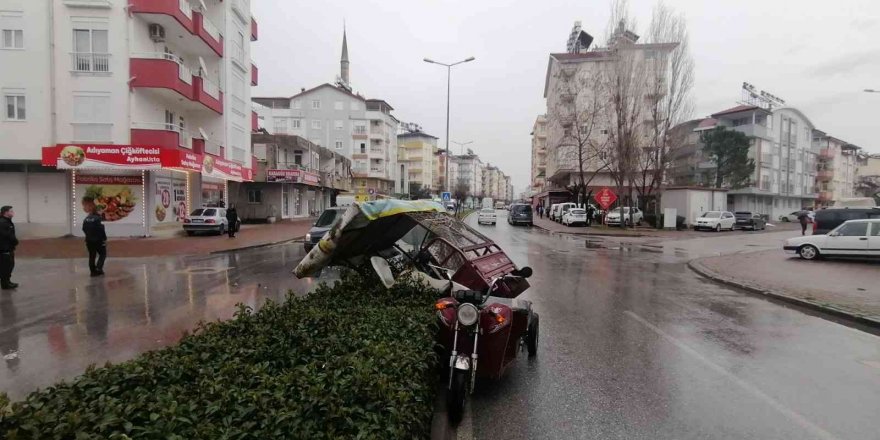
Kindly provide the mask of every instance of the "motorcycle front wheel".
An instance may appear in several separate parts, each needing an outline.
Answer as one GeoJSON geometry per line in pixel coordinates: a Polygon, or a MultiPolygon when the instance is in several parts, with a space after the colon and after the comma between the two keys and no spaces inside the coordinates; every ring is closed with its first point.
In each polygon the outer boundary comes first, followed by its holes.
{"type": "Polygon", "coordinates": [[[456,425],[461,421],[463,414],[468,388],[468,372],[461,370],[454,370],[450,373],[453,374],[450,389],[447,390],[447,410],[448,418],[451,424],[456,425]]]}

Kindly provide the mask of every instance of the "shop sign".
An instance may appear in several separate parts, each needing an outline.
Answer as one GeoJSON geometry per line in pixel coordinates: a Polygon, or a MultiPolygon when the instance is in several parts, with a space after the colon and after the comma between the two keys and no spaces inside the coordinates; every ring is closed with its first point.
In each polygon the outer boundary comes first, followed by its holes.
{"type": "Polygon", "coordinates": [[[243,168],[240,164],[213,156],[209,155],[205,155],[202,160],[201,172],[203,176],[213,177],[223,179],[225,180],[242,181],[244,176],[243,168]]]}
{"type": "Polygon", "coordinates": [[[80,204],[82,218],[97,209],[105,222],[112,222],[120,224],[140,224],[143,222],[140,204],[145,202],[141,198],[143,187],[143,180],[141,176],[106,176],[77,174],[74,181],[75,185],[75,194],[80,204]]]}
{"type": "Polygon", "coordinates": [[[173,194],[173,200],[175,208],[174,211],[176,221],[181,222],[188,216],[188,212],[186,188],[186,182],[176,180],[172,182],[173,194]]]}
{"type": "Polygon", "coordinates": [[[162,148],[157,146],[111,145],[59,145],[42,148],[42,165],[47,166],[53,166],[62,169],[97,168],[110,169],[162,169],[162,148]]]}
{"type": "Polygon", "coordinates": [[[305,171],[304,170],[302,178],[302,182],[309,185],[318,186],[320,182],[319,174],[311,172],[305,171]]]}
{"type": "Polygon", "coordinates": [[[168,168],[183,169],[181,170],[200,172],[202,167],[203,155],[193,152],[170,149],[165,149],[162,153],[162,163],[163,167],[168,168]]]}
{"type": "Polygon", "coordinates": [[[300,170],[282,169],[267,169],[267,182],[278,182],[295,183],[299,182],[300,174],[300,170]]]}

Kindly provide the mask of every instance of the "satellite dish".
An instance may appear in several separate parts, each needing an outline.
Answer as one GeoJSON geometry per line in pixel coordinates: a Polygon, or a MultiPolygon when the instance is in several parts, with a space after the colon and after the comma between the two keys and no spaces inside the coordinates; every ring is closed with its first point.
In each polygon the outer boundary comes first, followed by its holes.
{"type": "Polygon", "coordinates": [[[208,73],[208,68],[207,70],[206,64],[204,60],[200,55],[198,59],[199,61],[199,65],[202,71],[200,76],[204,78],[208,73]]]}
{"type": "Polygon", "coordinates": [[[200,7],[202,8],[202,12],[207,12],[208,9],[204,1],[203,0],[199,0],[200,7]]]}
{"type": "Polygon", "coordinates": [[[209,139],[207,135],[204,130],[200,127],[199,126],[198,130],[202,138],[207,142],[209,139]]]}

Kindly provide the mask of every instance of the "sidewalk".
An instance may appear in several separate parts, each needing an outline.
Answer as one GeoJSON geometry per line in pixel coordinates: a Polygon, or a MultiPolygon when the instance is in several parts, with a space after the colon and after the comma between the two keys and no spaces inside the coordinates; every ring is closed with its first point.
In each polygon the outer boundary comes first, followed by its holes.
{"type": "MultiPolygon", "coordinates": [[[[315,218],[305,218],[278,222],[273,224],[243,225],[234,239],[227,236],[207,235],[186,236],[181,233],[172,237],[126,238],[111,238],[108,242],[108,253],[111,258],[126,257],[142,257],[174,255],[206,254],[267,245],[293,240],[304,236],[314,223],[315,218]]],[[[48,258],[52,259],[83,258],[88,256],[82,238],[67,237],[67,238],[31,239],[21,240],[16,252],[16,257],[20,259],[33,258],[48,258]]]]}
{"type": "Polygon", "coordinates": [[[785,253],[780,249],[697,259],[688,265],[699,273],[713,280],[788,302],[874,327],[880,327],[880,276],[880,262],[836,259],[831,260],[807,261],[785,253]]]}
{"type": "MultiPolygon", "coordinates": [[[[605,225],[594,225],[590,227],[580,226],[567,226],[552,221],[547,218],[534,217],[533,222],[534,226],[554,233],[593,236],[628,237],[647,237],[669,239],[685,239],[696,238],[717,237],[716,233],[709,231],[696,231],[692,229],[680,230],[658,230],[645,224],[631,228],[610,227],[605,225]]],[[[761,234],[799,229],[796,223],[779,223],[768,227],[762,231],[744,231],[750,234],[761,234]]],[[[728,230],[719,235],[732,234],[728,230]]],[[[738,230],[733,232],[737,234],[744,233],[738,230]]]]}

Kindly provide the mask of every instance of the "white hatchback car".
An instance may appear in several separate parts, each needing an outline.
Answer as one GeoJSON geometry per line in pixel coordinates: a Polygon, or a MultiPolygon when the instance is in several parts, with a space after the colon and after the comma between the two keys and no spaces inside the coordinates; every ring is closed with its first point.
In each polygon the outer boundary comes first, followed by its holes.
{"type": "Polygon", "coordinates": [[[825,256],[876,257],[880,257],[880,219],[861,219],[847,221],[825,235],[814,235],[798,237],[786,240],[782,248],[787,252],[795,253],[805,260],[813,260],[825,256]]]}
{"type": "Polygon", "coordinates": [[[704,213],[699,217],[696,220],[693,226],[694,230],[704,229],[713,230],[717,232],[726,229],[733,231],[735,227],[736,219],[733,213],[726,211],[710,211],[704,213]]]}
{"type": "Polygon", "coordinates": [[[478,224],[490,224],[495,225],[497,221],[496,211],[492,208],[484,208],[479,211],[478,218],[478,224]]]}
{"type": "Polygon", "coordinates": [[[587,224],[587,213],[585,209],[581,208],[570,208],[562,217],[562,224],[567,226],[571,226],[578,223],[583,224],[587,224]]]}
{"type": "MultiPolygon", "coordinates": [[[[638,208],[632,208],[632,215],[630,215],[630,207],[623,207],[623,220],[625,224],[630,226],[634,224],[641,225],[643,218],[643,212],[638,208]]],[[[621,223],[621,208],[616,208],[608,211],[606,218],[606,224],[611,225],[617,225],[621,223]]]]}

